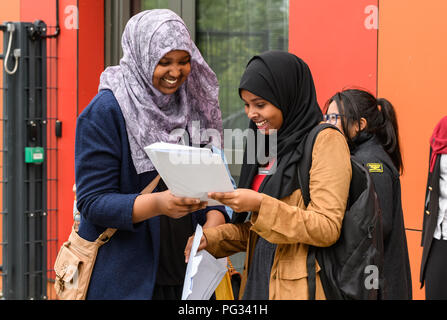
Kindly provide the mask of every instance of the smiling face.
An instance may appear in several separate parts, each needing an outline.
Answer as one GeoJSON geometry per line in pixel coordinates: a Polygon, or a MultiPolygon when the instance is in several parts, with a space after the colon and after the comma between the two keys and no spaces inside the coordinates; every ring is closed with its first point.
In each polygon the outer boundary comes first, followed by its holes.
{"type": "Polygon", "coordinates": [[[283,123],[283,116],[281,110],[266,100],[246,90],[241,90],[241,97],[245,104],[245,112],[250,120],[254,122],[259,130],[263,133],[268,135],[272,129],[276,130],[280,129],[283,123]]]}
{"type": "Polygon", "coordinates": [[[164,94],[174,94],[186,80],[191,71],[191,59],[188,52],[181,50],[174,50],[162,57],[154,70],[152,82],[154,87],[164,94]]]}

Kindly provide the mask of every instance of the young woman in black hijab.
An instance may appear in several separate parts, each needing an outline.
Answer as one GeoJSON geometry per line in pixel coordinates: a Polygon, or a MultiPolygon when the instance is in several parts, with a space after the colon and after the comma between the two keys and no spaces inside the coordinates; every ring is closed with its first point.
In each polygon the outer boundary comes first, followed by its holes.
{"type": "MultiPolygon", "coordinates": [[[[318,136],[314,145],[312,167],[310,171],[310,192],[312,200],[306,208],[303,202],[297,176],[297,167],[303,153],[304,141],[310,130],[322,120],[322,114],[317,102],[312,76],[307,64],[294,55],[286,52],[270,51],[251,59],[241,80],[239,92],[245,106],[245,111],[250,120],[250,129],[254,130],[255,142],[248,138],[238,190],[228,193],[210,193],[211,197],[232,208],[236,212],[251,212],[250,219],[245,222],[223,225],[205,230],[199,250],[204,248],[216,257],[224,257],[242,251],[247,252],[240,293],[240,299],[308,299],[306,259],[308,246],[330,246],[338,240],[347,201],[351,174],[349,149],[342,134],[334,130],[324,130],[318,136]],[[267,151],[263,136],[257,133],[264,134],[268,141],[276,134],[277,142],[276,147],[269,150],[268,160],[264,163],[254,162],[250,149],[259,155],[267,151]]],[[[317,263],[316,299],[325,299],[318,273],[320,268],[317,263]]],[[[188,257],[192,239],[191,237],[184,253],[188,257]]]]}

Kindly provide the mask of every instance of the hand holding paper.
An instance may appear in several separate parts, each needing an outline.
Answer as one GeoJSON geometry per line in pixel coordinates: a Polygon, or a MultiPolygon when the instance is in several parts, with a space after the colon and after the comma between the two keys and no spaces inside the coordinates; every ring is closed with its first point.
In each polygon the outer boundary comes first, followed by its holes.
{"type": "MultiPolygon", "coordinates": [[[[184,252],[185,256],[185,263],[188,263],[192,252],[192,249],[194,245],[194,241],[199,241],[195,239],[199,238],[198,237],[197,234],[195,234],[189,238],[184,252]]],[[[207,244],[207,240],[205,236],[203,235],[203,231],[201,236],[199,244],[197,245],[196,252],[202,250],[206,248],[207,244]]]]}
{"type": "Polygon", "coordinates": [[[197,225],[196,231],[193,240],[186,271],[182,296],[182,300],[209,300],[211,296],[227,271],[226,265],[227,261],[226,258],[216,259],[205,250],[198,250],[202,237],[203,231],[200,225],[197,225]]]}
{"type": "Polygon", "coordinates": [[[231,192],[217,192],[209,193],[208,196],[212,199],[216,200],[225,205],[231,207],[234,211],[238,212],[259,211],[263,197],[262,194],[250,189],[239,188],[231,192]]]}
{"type": "Polygon", "coordinates": [[[202,201],[208,201],[208,206],[221,205],[218,201],[208,198],[208,192],[232,192],[234,188],[224,163],[220,155],[213,153],[210,149],[202,148],[197,148],[179,145],[164,143],[155,143],[144,148],[153,164],[172,194],[179,197],[198,198],[202,201]]]}
{"type": "Polygon", "coordinates": [[[159,212],[160,212],[172,218],[176,219],[181,217],[191,212],[206,208],[207,204],[206,202],[200,201],[200,199],[186,198],[182,198],[174,196],[169,190],[157,193],[157,205],[159,212]]]}

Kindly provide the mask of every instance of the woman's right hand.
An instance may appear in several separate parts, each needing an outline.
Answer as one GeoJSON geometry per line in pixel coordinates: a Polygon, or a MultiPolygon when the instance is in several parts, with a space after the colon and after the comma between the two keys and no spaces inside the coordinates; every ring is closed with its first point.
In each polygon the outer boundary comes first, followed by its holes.
{"type": "MultiPolygon", "coordinates": [[[[193,235],[189,238],[184,251],[185,259],[185,263],[188,263],[191,250],[194,238],[194,235],[193,235]]],[[[206,248],[208,244],[207,240],[205,235],[203,234],[198,248],[197,251],[199,251],[206,248]]]]}
{"type": "Polygon", "coordinates": [[[169,190],[165,190],[167,191],[152,194],[156,196],[156,201],[157,211],[160,213],[175,219],[181,218],[191,212],[206,208],[208,202],[201,202],[200,199],[192,198],[177,197],[173,195],[169,190]]]}

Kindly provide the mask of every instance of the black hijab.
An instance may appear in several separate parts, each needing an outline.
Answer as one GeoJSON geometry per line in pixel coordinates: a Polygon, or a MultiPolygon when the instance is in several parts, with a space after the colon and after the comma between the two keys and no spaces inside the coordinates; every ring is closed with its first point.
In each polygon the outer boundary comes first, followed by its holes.
{"type": "MultiPolygon", "coordinates": [[[[303,152],[305,139],[310,130],[322,120],[322,113],[317,101],[314,83],[310,70],[306,63],[296,56],[290,53],[281,51],[270,51],[254,57],[250,60],[240,82],[239,93],[244,89],[268,101],[281,110],[283,117],[283,123],[277,134],[277,143],[276,154],[277,162],[276,171],[271,175],[266,176],[258,191],[279,199],[292,194],[299,186],[297,175],[297,166],[303,152]]],[[[258,172],[259,163],[251,164],[247,162],[247,147],[246,145],[239,184],[239,188],[251,188],[252,180],[258,172]]],[[[254,122],[250,121],[249,128],[255,131],[255,137],[258,130],[254,122]]],[[[256,142],[256,152],[264,152],[264,150],[259,150],[256,142]]],[[[261,144],[260,149],[265,148],[261,144]]]]}

